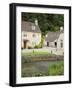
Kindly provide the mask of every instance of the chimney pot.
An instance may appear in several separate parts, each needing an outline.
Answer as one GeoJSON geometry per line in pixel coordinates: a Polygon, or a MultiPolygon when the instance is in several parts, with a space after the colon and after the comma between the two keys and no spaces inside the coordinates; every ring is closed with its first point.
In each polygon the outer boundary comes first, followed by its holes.
{"type": "Polygon", "coordinates": [[[62,30],[64,29],[62,25],[60,28],[60,31],[64,31],[62,30]]]}
{"type": "Polygon", "coordinates": [[[35,25],[38,25],[38,20],[36,18],[35,23],[35,25]]]}

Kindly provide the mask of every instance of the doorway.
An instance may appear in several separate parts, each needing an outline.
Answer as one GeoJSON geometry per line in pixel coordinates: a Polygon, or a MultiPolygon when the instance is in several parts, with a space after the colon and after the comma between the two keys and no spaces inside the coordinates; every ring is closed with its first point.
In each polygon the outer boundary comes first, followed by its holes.
{"type": "Polygon", "coordinates": [[[60,42],[61,45],[61,48],[63,48],[63,40],[61,40],[61,44],[60,42]]]}
{"type": "Polygon", "coordinates": [[[61,48],[63,48],[63,43],[61,41],[61,48]]]}
{"type": "Polygon", "coordinates": [[[53,43],[55,44],[55,47],[57,47],[57,42],[53,43]]]}
{"type": "Polygon", "coordinates": [[[49,42],[47,42],[47,46],[49,47],[49,42]]]}
{"type": "Polygon", "coordinates": [[[25,48],[23,49],[27,48],[27,44],[28,40],[25,40],[23,41],[24,45],[23,47],[25,48]]]}

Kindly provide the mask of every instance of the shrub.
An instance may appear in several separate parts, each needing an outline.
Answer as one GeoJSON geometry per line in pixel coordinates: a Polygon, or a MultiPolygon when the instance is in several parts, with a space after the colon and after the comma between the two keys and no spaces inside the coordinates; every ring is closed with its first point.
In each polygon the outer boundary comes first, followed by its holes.
{"type": "Polygon", "coordinates": [[[41,48],[42,48],[41,43],[41,41],[37,46],[36,44],[34,48],[38,48],[36,49],[41,48]]]}
{"type": "Polygon", "coordinates": [[[35,49],[43,48],[41,46],[37,45],[33,48],[37,48],[35,49]]]}
{"type": "Polygon", "coordinates": [[[30,46],[28,46],[28,49],[32,49],[32,47],[30,46]]]}

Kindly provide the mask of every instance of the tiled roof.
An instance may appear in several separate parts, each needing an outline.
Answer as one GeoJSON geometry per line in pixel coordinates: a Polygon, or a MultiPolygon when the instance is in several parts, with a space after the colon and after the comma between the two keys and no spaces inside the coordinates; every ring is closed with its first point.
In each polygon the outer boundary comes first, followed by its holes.
{"type": "Polygon", "coordinates": [[[21,30],[24,31],[30,32],[41,33],[40,29],[38,25],[35,25],[35,23],[24,21],[22,21],[21,26],[21,30]],[[36,27],[35,28],[35,30],[32,29],[32,26],[36,27]]]}
{"type": "Polygon", "coordinates": [[[60,34],[64,32],[62,30],[61,32],[59,31],[55,32],[48,32],[47,37],[46,36],[45,41],[52,42],[57,39],[58,39],[60,34]]]}

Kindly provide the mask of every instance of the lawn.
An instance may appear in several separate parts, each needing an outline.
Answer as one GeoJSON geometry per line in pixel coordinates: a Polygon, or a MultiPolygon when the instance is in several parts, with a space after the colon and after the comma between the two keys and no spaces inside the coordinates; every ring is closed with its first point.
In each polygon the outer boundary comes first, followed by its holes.
{"type": "Polygon", "coordinates": [[[50,55],[48,56],[55,55],[48,52],[33,52],[23,53],[22,51],[22,56],[28,56],[39,55],[50,55]]]}

